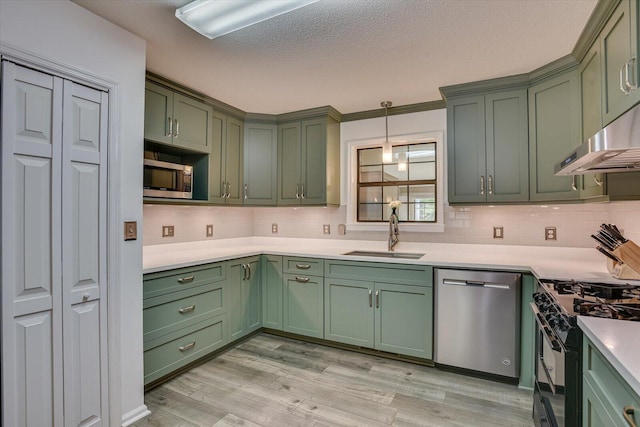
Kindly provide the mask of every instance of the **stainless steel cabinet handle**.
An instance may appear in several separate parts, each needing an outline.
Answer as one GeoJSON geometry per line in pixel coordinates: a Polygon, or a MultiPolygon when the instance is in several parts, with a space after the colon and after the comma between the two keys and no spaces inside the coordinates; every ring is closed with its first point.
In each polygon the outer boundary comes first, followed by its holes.
{"type": "Polygon", "coordinates": [[[380,303],[379,292],[377,289],[375,293],[376,301],[376,308],[379,308],[380,303]]]}
{"type": "Polygon", "coordinates": [[[296,276],[295,279],[298,282],[305,283],[310,281],[310,278],[308,277],[302,277],[296,276]]]}
{"type": "Polygon", "coordinates": [[[625,86],[625,82],[623,78],[623,70],[625,70],[627,66],[628,63],[621,67],[619,73],[620,89],[624,94],[628,95],[629,93],[625,86]]]}
{"type": "Polygon", "coordinates": [[[252,271],[251,270],[251,265],[249,264],[247,264],[247,272],[248,270],[247,276],[247,280],[250,280],[251,278],[252,271]]]}
{"type": "Polygon", "coordinates": [[[194,311],[195,307],[195,304],[185,307],[179,309],[178,312],[181,314],[185,314],[194,311]]]}
{"type": "Polygon", "coordinates": [[[301,184],[301,199],[305,199],[304,188],[304,184],[301,184]]]}
{"type": "Polygon", "coordinates": [[[194,341],[190,343],[183,346],[178,347],[179,351],[183,352],[192,349],[194,346],[195,348],[196,342],[194,341]]]}
{"type": "Polygon", "coordinates": [[[637,427],[637,425],[634,420],[635,416],[635,410],[633,406],[629,405],[630,406],[625,406],[623,410],[623,415],[625,420],[628,424],[631,427],[637,427]]]}
{"type": "Polygon", "coordinates": [[[221,184],[221,196],[224,200],[226,197],[226,182],[223,181],[221,184]]]}
{"type": "Polygon", "coordinates": [[[167,132],[166,136],[172,136],[173,132],[173,122],[171,118],[172,117],[168,117],[168,134],[167,132]]]}
{"type": "Polygon", "coordinates": [[[600,179],[599,179],[597,174],[595,175],[594,176],[594,181],[596,185],[601,186],[603,185],[603,181],[600,179]]]}
{"type": "Polygon", "coordinates": [[[296,264],[296,268],[304,270],[310,269],[308,268],[312,267],[308,264],[296,264]]]}
{"type": "Polygon", "coordinates": [[[226,197],[226,199],[229,199],[230,195],[230,184],[228,181],[226,185],[227,186],[226,197]]]}
{"type": "Polygon", "coordinates": [[[174,137],[177,138],[179,135],[179,122],[177,118],[175,120],[175,125],[176,129],[174,137]]]}
{"type": "Polygon", "coordinates": [[[372,290],[370,290],[372,289],[368,290],[369,306],[370,307],[372,307],[372,290]]]}
{"type": "Polygon", "coordinates": [[[577,179],[575,175],[572,177],[572,181],[571,186],[572,191],[576,191],[578,190],[577,185],[576,179],[577,179]]]}
{"type": "Polygon", "coordinates": [[[488,178],[488,191],[489,195],[493,195],[493,180],[492,175],[489,175],[488,178]]]}
{"type": "Polygon", "coordinates": [[[624,67],[625,71],[625,86],[627,90],[626,94],[630,94],[633,91],[637,89],[637,85],[634,78],[633,84],[630,80],[630,76],[632,73],[630,72],[631,64],[635,63],[636,59],[637,58],[633,57],[626,63],[624,67]]]}
{"type": "Polygon", "coordinates": [[[192,282],[195,278],[195,275],[191,275],[191,276],[184,277],[177,280],[180,284],[188,283],[192,282]]]}
{"type": "Polygon", "coordinates": [[[246,280],[247,278],[247,266],[246,264],[242,264],[243,274],[242,280],[246,280]]]}
{"type": "Polygon", "coordinates": [[[296,199],[300,199],[299,190],[300,185],[298,183],[296,186],[296,199]]]}
{"type": "Polygon", "coordinates": [[[484,176],[481,176],[480,179],[480,195],[484,195],[485,193],[485,180],[484,176]]]}
{"type": "Polygon", "coordinates": [[[244,184],[244,199],[247,199],[248,184],[244,184]]]}

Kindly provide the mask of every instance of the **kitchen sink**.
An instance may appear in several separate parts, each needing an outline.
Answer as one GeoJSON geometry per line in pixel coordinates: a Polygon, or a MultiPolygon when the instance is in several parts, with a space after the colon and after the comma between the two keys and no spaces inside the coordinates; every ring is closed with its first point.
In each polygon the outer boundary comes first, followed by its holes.
{"type": "Polygon", "coordinates": [[[389,258],[412,259],[419,259],[426,254],[420,253],[411,253],[393,252],[371,251],[359,251],[355,250],[342,255],[356,256],[389,258]]]}

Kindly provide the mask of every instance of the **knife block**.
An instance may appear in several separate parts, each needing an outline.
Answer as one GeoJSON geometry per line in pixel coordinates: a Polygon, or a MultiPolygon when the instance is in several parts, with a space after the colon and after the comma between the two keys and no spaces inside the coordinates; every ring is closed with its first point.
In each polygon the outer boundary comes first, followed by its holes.
{"type": "Polygon", "coordinates": [[[640,248],[633,241],[628,241],[611,252],[623,262],[619,263],[607,258],[607,267],[612,277],[619,279],[632,280],[640,280],[640,248]]]}

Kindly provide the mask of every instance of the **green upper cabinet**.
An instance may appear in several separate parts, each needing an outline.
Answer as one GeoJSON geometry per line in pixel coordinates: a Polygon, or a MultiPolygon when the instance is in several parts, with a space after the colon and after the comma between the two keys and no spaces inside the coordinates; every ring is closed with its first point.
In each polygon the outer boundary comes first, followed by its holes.
{"type": "Polygon", "coordinates": [[[245,122],[244,135],[244,169],[243,204],[248,205],[258,205],[262,206],[277,205],[277,166],[278,162],[277,125],[273,124],[262,124],[245,122]]]}
{"type": "Polygon", "coordinates": [[[554,166],[581,143],[580,98],[578,75],[576,71],[571,71],[532,86],[529,90],[529,150],[531,174],[530,179],[530,197],[532,201],[576,200],[580,198],[580,176],[555,176],[554,166]]]}
{"type": "Polygon", "coordinates": [[[527,92],[522,89],[475,96],[451,98],[447,101],[448,145],[448,169],[449,203],[490,203],[528,201],[528,183],[527,92]]]}
{"type": "Polygon", "coordinates": [[[214,112],[212,116],[213,140],[212,149],[209,159],[209,201],[222,204],[241,204],[243,200],[242,182],[244,126],[243,122],[233,117],[214,112]]]}
{"type": "Polygon", "coordinates": [[[617,7],[601,32],[598,41],[601,50],[602,88],[602,103],[603,125],[607,124],[614,120],[634,105],[640,100],[640,90],[638,90],[638,66],[637,53],[638,46],[637,39],[638,35],[637,28],[637,1],[621,0],[617,7]]]}
{"type": "Polygon", "coordinates": [[[340,205],[340,159],[339,122],[332,117],[324,116],[318,118],[282,123],[278,125],[278,197],[277,201],[278,205],[340,205]]]}
{"type": "Polygon", "coordinates": [[[202,153],[209,153],[211,149],[211,130],[212,108],[200,101],[151,82],[147,81],[145,87],[145,114],[144,133],[145,139],[150,141],[177,146],[202,153]]]}

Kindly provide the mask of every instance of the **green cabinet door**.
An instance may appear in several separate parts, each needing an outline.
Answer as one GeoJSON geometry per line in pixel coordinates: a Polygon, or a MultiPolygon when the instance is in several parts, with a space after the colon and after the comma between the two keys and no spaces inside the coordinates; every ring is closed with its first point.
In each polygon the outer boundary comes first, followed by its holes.
{"type": "Polygon", "coordinates": [[[174,92],[166,88],[147,81],[145,84],[145,105],[144,128],[144,139],[171,145],[173,136],[173,100],[174,92]]]}
{"type": "Polygon", "coordinates": [[[375,283],[374,303],[375,307],[375,348],[380,350],[428,359],[432,359],[433,341],[433,299],[431,287],[401,285],[389,283],[375,283]]]}
{"type": "Polygon", "coordinates": [[[242,204],[242,182],[244,126],[243,122],[235,118],[229,116],[227,119],[227,137],[224,156],[225,162],[225,178],[227,185],[227,191],[226,204],[242,204]]]}
{"type": "Polygon", "coordinates": [[[461,99],[455,99],[447,101],[447,119],[448,127],[447,131],[448,175],[448,189],[449,203],[474,203],[486,201],[486,158],[485,109],[484,96],[475,96],[461,99]]]}
{"type": "Polygon", "coordinates": [[[243,205],[250,205],[271,206],[277,204],[277,164],[278,160],[277,137],[277,126],[270,124],[245,123],[244,134],[244,161],[243,168],[244,172],[243,205]]]}
{"type": "Polygon", "coordinates": [[[264,255],[262,258],[262,321],[264,327],[279,330],[283,330],[283,283],[282,268],[283,270],[282,256],[264,255]]]}
{"type": "Polygon", "coordinates": [[[300,184],[301,188],[300,197],[300,204],[305,205],[321,205],[326,203],[327,189],[326,190],[327,176],[326,178],[327,170],[326,148],[327,140],[327,119],[323,118],[321,119],[308,120],[301,122],[301,175],[300,184]]]}
{"type": "Polygon", "coordinates": [[[292,122],[294,123],[278,124],[278,205],[296,205],[300,204],[301,147],[301,126],[300,122],[292,122]]]}
{"type": "Polygon", "coordinates": [[[229,261],[227,264],[227,281],[229,304],[228,314],[229,320],[229,335],[231,341],[238,339],[250,332],[259,328],[262,324],[261,307],[261,292],[259,264],[259,256],[254,257],[244,258],[229,261]]]}
{"type": "Polygon", "coordinates": [[[578,75],[576,71],[571,71],[533,86],[529,90],[529,148],[530,170],[530,200],[535,201],[574,200],[580,198],[579,188],[580,184],[578,176],[555,176],[554,166],[581,143],[580,98],[578,75]]]}
{"type": "Polygon", "coordinates": [[[324,324],[323,320],[324,312],[324,293],[323,278],[321,277],[290,274],[284,274],[284,291],[283,330],[289,332],[306,336],[324,339],[324,324]]]}
{"type": "Polygon", "coordinates": [[[487,95],[485,99],[486,119],[486,202],[502,202],[529,201],[529,163],[528,138],[527,90],[518,90],[487,95]]]}
{"type": "Polygon", "coordinates": [[[210,153],[212,141],[211,138],[211,121],[213,111],[211,107],[203,103],[178,93],[174,93],[173,104],[174,123],[173,136],[173,144],[188,149],[205,153],[210,153]]]}
{"type": "Polygon", "coordinates": [[[242,204],[242,175],[244,124],[240,120],[213,111],[212,116],[212,146],[209,158],[209,202],[224,204],[242,204]]]}
{"type": "MultiPolygon", "coordinates": [[[[633,76],[626,76],[637,68],[637,59],[634,64],[629,64],[633,56],[632,52],[632,38],[637,36],[631,34],[633,22],[637,21],[637,17],[631,17],[631,4],[636,0],[622,0],[609,19],[600,34],[599,42],[602,55],[602,68],[603,96],[602,101],[603,125],[607,124],[614,120],[640,100],[640,91],[625,88],[625,80],[633,83],[633,76]]],[[[635,40],[633,44],[638,45],[635,40]]]]}
{"type": "Polygon", "coordinates": [[[373,293],[374,287],[373,282],[330,278],[325,278],[325,313],[324,317],[325,331],[325,339],[348,344],[370,348],[374,348],[374,324],[373,293]]]}
{"type": "Polygon", "coordinates": [[[590,383],[586,379],[583,383],[583,398],[582,409],[583,427],[610,427],[617,425],[611,416],[607,411],[600,398],[593,389],[590,383]]]}

